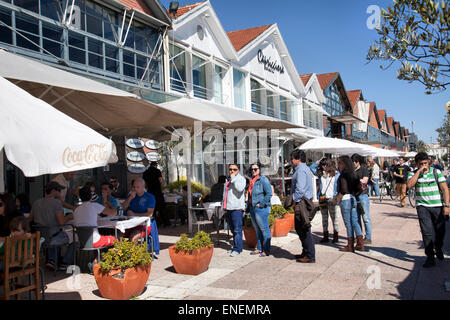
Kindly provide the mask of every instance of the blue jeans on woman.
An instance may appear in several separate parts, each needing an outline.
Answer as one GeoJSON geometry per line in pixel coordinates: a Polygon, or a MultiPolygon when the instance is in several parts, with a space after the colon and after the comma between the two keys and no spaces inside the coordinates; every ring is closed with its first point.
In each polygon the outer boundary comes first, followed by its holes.
{"type": "Polygon", "coordinates": [[[256,232],[257,240],[257,249],[262,252],[269,254],[270,252],[271,234],[270,230],[268,217],[270,212],[270,207],[263,208],[250,206],[250,215],[254,228],[256,232]]]}
{"type": "Polygon", "coordinates": [[[361,220],[363,220],[364,224],[365,234],[366,232],[365,238],[372,240],[372,223],[370,217],[370,200],[368,196],[368,194],[363,194],[359,196],[359,198],[360,202],[363,207],[365,213],[362,215],[358,214],[358,222],[360,226],[360,227],[362,231],[362,224],[361,220]]]}
{"type": "Polygon", "coordinates": [[[233,234],[233,246],[232,251],[236,252],[241,253],[243,249],[242,223],[243,217],[243,211],[241,210],[235,210],[233,211],[227,210],[225,214],[225,216],[227,223],[228,223],[233,234]]]}
{"type": "Polygon", "coordinates": [[[362,236],[362,231],[358,221],[358,215],[356,207],[356,200],[352,195],[351,198],[352,199],[342,200],[340,204],[341,210],[342,215],[347,232],[347,238],[353,238],[356,232],[356,236],[362,236]]]}

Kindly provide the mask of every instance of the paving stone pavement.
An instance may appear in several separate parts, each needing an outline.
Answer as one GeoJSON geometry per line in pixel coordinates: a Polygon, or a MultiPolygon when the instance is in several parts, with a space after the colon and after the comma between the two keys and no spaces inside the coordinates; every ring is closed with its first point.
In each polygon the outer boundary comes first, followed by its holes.
{"type": "MultiPolygon", "coordinates": [[[[450,299],[450,292],[445,292],[445,282],[450,280],[450,230],[446,234],[444,250],[446,257],[443,262],[437,260],[437,266],[429,269],[422,268],[425,258],[416,211],[408,205],[402,209],[395,201],[385,201],[371,200],[371,216],[373,224],[373,242],[365,252],[347,253],[340,252],[338,248],[346,245],[345,230],[341,215],[339,218],[340,240],[338,244],[319,244],[322,234],[321,213],[317,214],[313,221],[313,232],[316,245],[316,264],[300,264],[295,261],[294,255],[301,252],[300,242],[295,232],[291,231],[286,237],[272,238],[272,249],[271,256],[262,258],[248,254],[252,251],[244,245],[244,250],[239,256],[229,257],[225,252],[230,249],[230,236],[222,229],[220,236],[220,245],[215,244],[214,254],[208,271],[196,276],[176,274],[171,263],[167,248],[177,241],[179,234],[186,232],[187,226],[169,227],[160,230],[161,251],[158,259],[153,261],[150,276],[145,291],[136,300],[165,300],[169,299],[204,300],[237,300],[241,299],[256,300],[277,299],[284,300],[320,300],[324,299],[363,300],[450,299]]],[[[100,295],[93,276],[88,274],[80,274],[74,277],[59,271],[56,276],[51,272],[46,272],[45,279],[47,284],[46,299],[89,300],[103,299],[100,295]]],[[[216,241],[216,232],[212,232],[212,239],[216,241]]],[[[329,227],[331,232],[332,224],[330,220],[329,227]]]]}

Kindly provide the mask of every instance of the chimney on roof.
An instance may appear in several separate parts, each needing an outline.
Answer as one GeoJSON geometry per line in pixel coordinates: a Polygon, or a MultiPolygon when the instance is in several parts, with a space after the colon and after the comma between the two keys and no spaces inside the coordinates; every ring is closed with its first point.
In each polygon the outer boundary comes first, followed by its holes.
{"type": "Polygon", "coordinates": [[[171,1],[170,4],[169,8],[169,12],[174,18],[178,10],[179,6],[179,2],[171,1]]]}

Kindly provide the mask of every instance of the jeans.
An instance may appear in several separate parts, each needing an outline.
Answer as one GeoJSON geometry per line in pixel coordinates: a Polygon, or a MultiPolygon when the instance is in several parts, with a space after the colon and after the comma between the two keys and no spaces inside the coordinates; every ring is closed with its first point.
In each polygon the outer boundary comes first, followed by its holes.
{"type": "MultiPolygon", "coordinates": [[[[68,246],[65,254],[63,258],[62,263],[69,265],[73,264],[74,244],[73,243],[68,246]]],[[[48,260],[51,260],[55,262],[61,253],[61,249],[60,247],[57,247],[53,248],[48,248],[48,252],[47,256],[48,260]]],[[[61,263],[58,258],[58,264],[61,263]]]]}
{"type": "Polygon", "coordinates": [[[358,215],[356,207],[356,200],[352,195],[351,198],[352,199],[342,200],[340,205],[341,209],[341,213],[347,230],[347,238],[353,238],[356,232],[356,236],[361,236],[362,232],[361,228],[358,222],[358,215]]]}
{"type": "Polygon", "coordinates": [[[230,227],[233,234],[233,246],[232,251],[237,251],[235,252],[241,253],[243,249],[243,243],[242,226],[243,214],[244,212],[239,210],[231,211],[227,210],[225,214],[225,218],[230,227]]]}
{"type": "Polygon", "coordinates": [[[373,195],[372,190],[374,191],[376,196],[378,197],[380,196],[379,179],[377,179],[373,178],[373,179],[375,183],[369,183],[368,185],[369,195],[371,196],[373,195]]]}
{"type": "Polygon", "coordinates": [[[270,252],[271,234],[269,226],[269,222],[268,218],[270,211],[270,207],[263,208],[251,206],[250,211],[251,220],[256,232],[257,240],[257,249],[264,252],[268,255],[270,252]]]}
{"type": "Polygon", "coordinates": [[[370,200],[367,194],[363,194],[359,196],[360,203],[361,203],[364,209],[365,214],[363,215],[358,214],[358,222],[361,229],[362,231],[362,224],[361,219],[364,222],[365,236],[368,239],[372,239],[372,223],[370,217],[370,200]]]}
{"type": "Polygon", "coordinates": [[[434,258],[434,247],[438,250],[442,249],[445,233],[445,229],[446,225],[442,207],[430,207],[418,206],[417,210],[421,232],[425,249],[425,253],[428,258],[434,258]],[[433,243],[433,231],[435,234],[435,239],[433,243]]]}

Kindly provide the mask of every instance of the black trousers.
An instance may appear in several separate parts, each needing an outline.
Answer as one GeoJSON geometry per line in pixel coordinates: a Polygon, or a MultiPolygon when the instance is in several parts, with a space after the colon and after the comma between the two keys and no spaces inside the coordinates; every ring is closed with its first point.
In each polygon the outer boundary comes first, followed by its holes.
{"type": "Polygon", "coordinates": [[[165,226],[170,226],[170,223],[168,215],[166,209],[166,205],[163,194],[157,194],[159,195],[155,195],[155,207],[154,211],[159,213],[154,217],[156,217],[156,221],[158,225],[161,225],[161,223],[165,226]]]}
{"type": "Polygon", "coordinates": [[[434,258],[434,247],[438,250],[442,250],[445,233],[445,218],[443,212],[443,207],[430,207],[418,206],[417,209],[418,216],[425,249],[425,253],[428,258],[434,258]],[[433,242],[433,232],[435,233],[435,238],[433,242]]]}
{"type": "Polygon", "coordinates": [[[302,250],[305,255],[306,258],[311,259],[315,259],[315,251],[314,242],[311,231],[311,227],[306,227],[302,226],[298,219],[295,219],[295,229],[298,235],[302,245],[302,250]]]}

